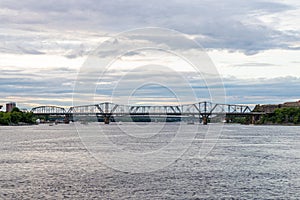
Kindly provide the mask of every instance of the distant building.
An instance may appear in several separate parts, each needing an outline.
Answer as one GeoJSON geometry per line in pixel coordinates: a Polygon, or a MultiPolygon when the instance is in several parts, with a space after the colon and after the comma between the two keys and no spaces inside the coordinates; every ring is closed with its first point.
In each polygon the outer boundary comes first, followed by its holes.
{"type": "Polygon", "coordinates": [[[300,100],[296,102],[287,102],[282,105],[282,107],[300,107],[300,100]]]}
{"type": "Polygon", "coordinates": [[[16,103],[14,102],[9,102],[11,103],[7,103],[6,106],[6,112],[11,112],[13,109],[14,108],[16,107],[16,103]]]}
{"type": "Polygon", "coordinates": [[[276,110],[274,109],[280,108],[284,108],[299,107],[300,109],[300,100],[296,102],[286,102],[282,104],[274,104],[260,105],[256,105],[253,111],[257,112],[261,112],[272,113],[276,110]]]}
{"type": "Polygon", "coordinates": [[[281,108],[281,104],[267,104],[265,105],[256,105],[253,111],[255,112],[259,112],[272,113],[276,110],[274,109],[281,108]]]}

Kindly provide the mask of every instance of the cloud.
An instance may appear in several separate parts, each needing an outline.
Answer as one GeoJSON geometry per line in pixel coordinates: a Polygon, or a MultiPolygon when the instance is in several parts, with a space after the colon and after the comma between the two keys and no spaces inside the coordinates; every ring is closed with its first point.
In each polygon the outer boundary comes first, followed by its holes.
{"type": "Polygon", "coordinates": [[[17,101],[20,105],[22,107],[30,105],[45,104],[70,105],[72,96],[73,88],[73,84],[67,84],[69,83],[73,83],[76,76],[76,70],[72,70],[67,68],[58,68],[56,69],[34,72],[34,70],[29,69],[25,70],[17,69],[0,69],[0,79],[1,103],[12,101],[17,101]],[[69,99],[69,102],[66,102],[66,99],[69,99]],[[69,76],[64,75],[69,73],[69,76]]]}
{"type": "MultiPolygon", "coordinates": [[[[191,73],[186,72],[185,77],[191,77],[190,83],[191,89],[195,92],[196,97],[192,96],[185,84],[182,83],[182,78],[178,75],[167,72],[147,70],[148,72],[143,68],[125,77],[119,82],[121,75],[116,72],[106,76],[105,82],[110,84],[89,85],[93,88],[74,96],[75,97],[81,97],[80,101],[87,97],[87,102],[92,102],[96,101],[101,102],[112,100],[116,103],[127,103],[129,95],[133,95],[129,99],[131,103],[156,104],[174,104],[178,101],[172,92],[181,97],[181,103],[195,103],[197,100],[193,100],[195,97],[199,101],[210,100],[210,95],[209,90],[216,89],[222,89],[223,85],[207,85],[200,77],[196,77],[191,73]],[[93,91],[93,94],[88,94],[87,91],[93,91]],[[165,83],[160,86],[159,83],[165,83]]],[[[50,71],[46,74],[28,72],[25,70],[5,70],[1,71],[0,87],[2,104],[9,101],[17,101],[20,106],[29,108],[39,105],[49,105],[72,106],[73,86],[76,76],[75,71],[67,68],[57,68],[59,69],[50,71]],[[68,72],[69,76],[58,75],[60,74],[67,74],[68,72]]],[[[300,88],[300,78],[292,77],[281,77],[269,79],[238,79],[237,77],[223,78],[226,94],[226,100],[228,103],[243,104],[249,104],[280,103],[285,101],[296,100],[299,98],[300,88]]]]}
{"type": "MultiPolygon", "coordinates": [[[[195,39],[208,49],[228,49],[234,51],[241,51],[248,55],[252,55],[264,50],[279,48],[288,49],[293,48],[292,43],[299,40],[299,36],[298,31],[282,31],[275,27],[261,20],[260,17],[271,14],[283,13],[296,8],[291,5],[281,3],[261,0],[247,1],[230,0],[221,2],[216,0],[210,1],[198,1],[194,0],[184,1],[173,0],[169,1],[162,1],[154,0],[145,2],[137,0],[127,1],[119,0],[115,1],[95,0],[45,1],[31,0],[27,1],[5,0],[0,2],[1,11],[3,16],[0,21],[3,27],[16,27],[15,23],[21,27],[31,26],[43,28],[53,28],[57,30],[73,30],[75,35],[77,30],[102,31],[110,32],[113,31],[122,31],[133,28],[149,26],[159,26],[174,29],[188,34],[195,35],[195,39]]],[[[72,58],[76,56],[81,56],[82,52],[80,53],[66,54],[67,57],[72,58]]]]}
{"type": "Polygon", "coordinates": [[[235,67],[239,67],[237,68],[244,67],[263,67],[261,66],[266,67],[270,67],[279,66],[277,65],[276,65],[268,63],[252,62],[247,62],[247,63],[232,65],[235,67]]]}
{"type": "MultiPolygon", "coordinates": [[[[267,67],[272,70],[290,63],[276,64],[279,58],[278,53],[276,62],[269,62],[271,58],[265,59],[259,59],[252,56],[271,49],[285,49],[299,51],[300,27],[295,23],[287,29],[283,29],[279,22],[285,20],[284,15],[291,11],[298,12],[298,8],[288,1],[284,3],[262,0],[245,1],[231,0],[226,1],[208,0],[194,0],[182,1],[178,0],[162,1],[155,0],[149,1],[133,0],[129,1],[119,0],[112,1],[100,0],[72,0],[64,1],[58,0],[48,1],[28,0],[24,1],[10,0],[1,0],[0,5],[0,53],[1,57],[0,70],[0,92],[2,101],[10,101],[16,99],[24,105],[43,104],[53,103],[67,105],[71,103],[72,89],[76,76],[76,70],[73,69],[77,58],[85,57],[103,41],[121,31],[143,27],[155,26],[173,29],[187,34],[187,36],[193,38],[205,48],[211,50],[226,50],[230,52],[241,52],[247,56],[243,57],[243,61],[233,63],[231,59],[227,60],[231,66],[245,70],[249,68],[267,67]],[[271,16],[279,21],[266,20],[262,18],[271,16]],[[33,64],[42,65],[38,68],[33,69],[33,64]],[[30,55],[30,59],[26,59],[23,55],[30,55]],[[65,58],[59,60],[57,56],[65,58]],[[9,54],[16,56],[5,56],[9,54]],[[21,63],[23,67],[18,68],[21,63]]],[[[296,99],[299,92],[299,79],[295,77],[283,77],[275,79],[254,79],[242,80],[234,77],[234,72],[232,78],[224,78],[228,100],[233,103],[280,102],[286,99],[296,99]]],[[[184,52],[196,57],[198,54],[192,51],[190,46],[178,39],[165,35],[161,35],[148,32],[143,35],[135,35],[131,37],[123,38],[125,42],[121,49],[127,49],[133,43],[140,47],[150,45],[158,45],[165,47],[172,39],[174,48],[180,49],[184,52]],[[154,40],[153,44],[148,43],[154,40]]],[[[171,87],[177,87],[180,92],[185,92],[174,76],[164,77],[164,73],[156,73],[146,70],[137,73],[124,82],[124,90],[119,96],[126,96],[126,88],[135,87],[135,80],[141,81],[150,80],[152,75],[162,79],[167,78],[171,87]]],[[[205,98],[209,96],[206,85],[191,74],[188,74],[192,85],[197,94],[197,98],[205,98]]],[[[105,78],[106,88],[99,90],[98,97],[102,100],[111,96],[111,88],[122,71],[105,78]]],[[[147,95],[141,101],[150,101],[147,96],[158,96],[163,100],[169,101],[169,96],[163,98],[164,88],[148,87],[138,94],[147,95]]],[[[121,58],[130,61],[142,60],[147,61],[153,58],[136,51],[129,51],[121,58]]],[[[106,57],[117,54],[118,50],[99,49],[99,56],[106,57]]],[[[293,57],[293,63],[299,63],[297,57],[293,57]]],[[[209,87],[217,88],[221,86],[217,84],[209,87]]],[[[121,44],[116,39],[112,44],[121,44]]],[[[84,77],[88,82],[93,77],[84,77]]]]}
{"type": "Polygon", "coordinates": [[[226,90],[227,98],[228,102],[237,103],[241,102],[247,104],[255,104],[259,103],[261,104],[268,103],[266,104],[273,103],[281,103],[287,101],[295,100],[299,99],[300,87],[300,78],[289,76],[284,77],[272,78],[249,79],[245,80],[246,79],[241,80],[235,77],[228,78],[224,78],[224,82],[226,90]]]}

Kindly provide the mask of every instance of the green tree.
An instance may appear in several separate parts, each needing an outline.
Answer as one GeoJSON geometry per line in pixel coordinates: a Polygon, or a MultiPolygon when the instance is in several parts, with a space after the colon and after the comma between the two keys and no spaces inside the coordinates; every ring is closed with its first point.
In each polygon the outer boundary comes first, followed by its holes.
{"type": "Polygon", "coordinates": [[[14,107],[11,112],[21,112],[19,108],[18,107],[14,107]]]}
{"type": "Polygon", "coordinates": [[[293,119],[293,123],[296,124],[297,124],[299,120],[299,116],[297,114],[293,119]]]}
{"type": "Polygon", "coordinates": [[[300,108],[296,108],[292,107],[293,108],[279,108],[274,111],[274,113],[267,114],[262,117],[260,121],[260,123],[264,124],[269,123],[278,123],[276,124],[289,123],[300,124],[300,108]]]}
{"type": "Polygon", "coordinates": [[[28,124],[32,124],[36,122],[35,121],[34,114],[31,112],[21,112],[19,108],[15,107],[16,108],[13,108],[11,112],[0,112],[0,124],[3,125],[18,124],[19,122],[23,122],[28,124]]]}
{"type": "Polygon", "coordinates": [[[1,112],[0,117],[0,124],[5,125],[7,125],[11,124],[11,117],[10,113],[7,113],[1,112]]]}
{"type": "Polygon", "coordinates": [[[17,124],[21,121],[22,117],[22,112],[11,112],[11,121],[13,124],[17,124]]]}
{"type": "Polygon", "coordinates": [[[22,122],[29,123],[29,124],[34,123],[35,119],[34,121],[34,116],[32,112],[26,112],[28,113],[23,113],[22,120],[22,122]]]}

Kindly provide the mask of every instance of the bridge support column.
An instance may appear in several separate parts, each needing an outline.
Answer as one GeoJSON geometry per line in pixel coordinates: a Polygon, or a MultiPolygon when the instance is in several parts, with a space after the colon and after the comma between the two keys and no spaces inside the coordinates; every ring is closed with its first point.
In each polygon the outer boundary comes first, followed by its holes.
{"type": "Polygon", "coordinates": [[[203,125],[207,125],[208,123],[208,115],[202,115],[202,121],[203,125]]]}
{"type": "Polygon", "coordinates": [[[203,125],[207,125],[208,124],[207,119],[207,117],[205,115],[202,119],[203,125]]]}
{"type": "Polygon", "coordinates": [[[251,124],[256,124],[260,119],[260,115],[252,115],[251,120],[251,124]]]}
{"type": "Polygon", "coordinates": [[[104,116],[104,124],[109,124],[110,120],[110,117],[106,116],[104,116]]]}
{"type": "Polygon", "coordinates": [[[253,116],[255,115],[251,116],[251,124],[255,124],[255,116],[253,116]]]}
{"type": "Polygon", "coordinates": [[[225,120],[226,123],[230,123],[230,121],[229,117],[226,117],[225,120]]]}
{"type": "Polygon", "coordinates": [[[64,119],[64,123],[67,124],[69,124],[70,120],[70,119],[69,115],[65,115],[64,119]]]}
{"type": "Polygon", "coordinates": [[[112,116],[108,115],[104,115],[103,117],[104,121],[104,124],[109,124],[110,122],[110,117],[112,116]]]}

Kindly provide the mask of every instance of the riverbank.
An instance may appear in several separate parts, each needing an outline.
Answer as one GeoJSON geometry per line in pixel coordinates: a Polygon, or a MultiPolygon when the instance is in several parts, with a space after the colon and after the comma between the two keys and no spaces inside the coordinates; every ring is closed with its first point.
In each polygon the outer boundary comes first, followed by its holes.
{"type": "Polygon", "coordinates": [[[296,107],[297,108],[277,108],[273,113],[269,113],[265,115],[264,114],[258,122],[258,124],[274,124],[289,125],[293,124],[296,125],[300,125],[300,108],[296,107]]]}
{"type": "Polygon", "coordinates": [[[33,113],[31,112],[21,112],[19,108],[15,107],[11,112],[0,112],[0,125],[5,125],[9,126],[14,125],[34,124],[35,124],[35,120],[36,120],[33,113]]]}

